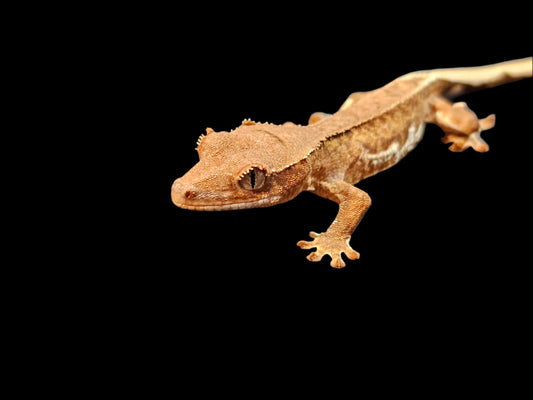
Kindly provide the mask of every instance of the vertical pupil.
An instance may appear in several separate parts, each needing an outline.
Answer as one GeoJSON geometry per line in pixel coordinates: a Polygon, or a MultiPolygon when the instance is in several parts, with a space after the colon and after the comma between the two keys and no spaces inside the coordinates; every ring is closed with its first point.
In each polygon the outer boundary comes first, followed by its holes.
{"type": "Polygon", "coordinates": [[[250,181],[252,189],[255,188],[255,183],[256,179],[255,172],[253,169],[250,174],[250,181]]]}

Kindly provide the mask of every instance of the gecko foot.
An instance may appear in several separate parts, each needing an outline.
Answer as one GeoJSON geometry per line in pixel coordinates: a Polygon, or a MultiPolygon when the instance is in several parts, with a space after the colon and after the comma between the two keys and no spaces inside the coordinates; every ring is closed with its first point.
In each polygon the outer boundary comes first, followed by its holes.
{"type": "Polygon", "coordinates": [[[309,249],[316,248],[316,250],[308,255],[307,259],[314,262],[320,261],[324,255],[328,255],[332,258],[330,265],[335,268],[344,268],[346,265],[342,258],[342,253],[345,253],[348,258],[352,260],[360,259],[359,253],[352,249],[349,244],[350,237],[346,238],[342,238],[336,235],[333,235],[327,232],[319,234],[314,232],[310,232],[310,237],[314,239],[313,241],[301,241],[296,244],[303,249],[309,249]]]}
{"type": "Polygon", "coordinates": [[[491,116],[478,121],[479,125],[478,130],[467,135],[448,129],[444,129],[446,135],[442,138],[442,142],[446,144],[453,143],[448,149],[453,152],[461,152],[471,147],[476,151],[481,153],[489,151],[489,146],[481,137],[481,132],[493,128],[495,124],[495,115],[489,115],[491,116]]]}
{"type": "Polygon", "coordinates": [[[481,137],[481,132],[491,129],[495,126],[495,114],[491,115],[483,119],[478,119],[477,115],[463,102],[453,104],[445,98],[438,98],[434,100],[433,105],[435,112],[433,122],[440,126],[446,134],[442,140],[446,144],[453,144],[448,148],[453,152],[461,152],[471,147],[478,152],[486,152],[490,149],[488,145],[481,137]]]}

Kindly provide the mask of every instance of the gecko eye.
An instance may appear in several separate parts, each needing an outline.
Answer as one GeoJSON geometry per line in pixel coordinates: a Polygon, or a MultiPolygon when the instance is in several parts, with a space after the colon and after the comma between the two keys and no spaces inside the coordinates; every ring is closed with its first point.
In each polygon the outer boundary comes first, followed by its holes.
{"type": "Polygon", "coordinates": [[[261,189],[264,185],[266,180],[266,171],[258,167],[253,167],[246,170],[240,176],[239,180],[239,184],[243,189],[248,190],[257,190],[261,189]]]}

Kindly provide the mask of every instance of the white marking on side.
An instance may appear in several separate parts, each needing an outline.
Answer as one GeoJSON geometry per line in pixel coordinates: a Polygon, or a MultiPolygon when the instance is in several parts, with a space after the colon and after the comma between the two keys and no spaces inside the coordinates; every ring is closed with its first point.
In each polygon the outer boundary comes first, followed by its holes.
{"type": "Polygon", "coordinates": [[[409,133],[408,138],[404,145],[402,150],[403,152],[402,156],[414,149],[418,143],[422,138],[425,128],[425,123],[421,123],[420,125],[416,126],[416,124],[411,125],[409,129],[409,133]]]}
{"type": "Polygon", "coordinates": [[[421,139],[426,125],[422,122],[420,125],[412,124],[408,130],[408,137],[405,143],[401,147],[398,141],[394,141],[387,149],[375,154],[367,154],[366,158],[373,166],[377,166],[381,164],[389,163],[391,161],[397,163],[405,155],[415,147],[421,139]]]}

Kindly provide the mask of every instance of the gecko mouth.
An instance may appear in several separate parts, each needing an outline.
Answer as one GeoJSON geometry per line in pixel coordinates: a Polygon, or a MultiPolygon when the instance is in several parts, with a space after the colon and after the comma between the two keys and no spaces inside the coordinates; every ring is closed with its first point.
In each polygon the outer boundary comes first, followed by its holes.
{"type": "Polygon", "coordinates": [[[219,199],[213,198],[209,199],[206,195],[196,193],[193,187],[188,186],[179,179],[173,183],[171,195],[172,201],[176,206],[184,209],[202,211],[211,211],[236,210],[254,208],[267,207],[278,203],[282,196],[268,196],[263,198],[246,201],[246,199],[236,199],[229,196],[217,196],[219,199]]]}
{"type": "Polygon", "coordinates": [[[175,203],[175,205],[181,208],[190,210],[201,211],[215,211],[234,210],[238,210],[254,208],[267,207],[276,204],[279,199],[279,196],[272,198],[264,198],[264,199],[247,202],[237,203],[220,204],[216,205],[207,204],[203,205],[199,204],[191,205],[193,204],[185,204],[175,203]]]}

